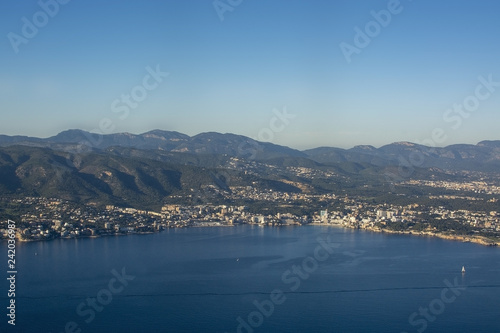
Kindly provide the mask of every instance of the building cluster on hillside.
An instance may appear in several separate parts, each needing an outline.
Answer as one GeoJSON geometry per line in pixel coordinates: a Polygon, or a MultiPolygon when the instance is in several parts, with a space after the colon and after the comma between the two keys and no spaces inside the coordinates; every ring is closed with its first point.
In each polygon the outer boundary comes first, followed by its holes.
{"type": "Polygon", "coordinates": [[[484,181],[453,182],[449,181],[441,181],[419,180],[409,180],[401,184],[415,185],[420,186],[425,186],[463,192],[492,195],[500,195],[500,186],[488,183],[484,181]]]}
{"type": "MultiPolygon", "coordinates": [[[[99,209],[93,206],[83,206],[56,199],[30,197],[24,200],[16,198],[16,202],[30,205],[30,212],[20,216],[21,220],[17,222],[17,236],[24,240],[40,240],[56,238],[71,238],[123,234],[156,232],[166,228],[178,227],[231,226],[237,224],[252,224],[278,226],[283,225],[297,225],[307,223],[307,217],[300,217],[290,214],[265,215],[249,213],[245,206],[209,205],[210,204],[192,206],[174,205],[164,205],[160,212],[118,207],[111,205],[106,206],[105,209],[99,209]]],[[[0,234],[7,236],[7,227],[0,229],[0,234]]]]}
{"type": "Polygon", "coordinates": [[[457,223],[469,225],[487,231],[500,231],[500,213],[495,211],[485,212],[477,212],[465,210],[459,210],[455,211],[446,209],[442,207],[424,207],[416,204],[405,206],[383,206],[363,205],[356,206],[346,206],[348,213],[337,211],[321,211],[320,216],[315,216],[314,222],[340,225],[346,227],[367,229],[376,227],[377,223],[384,225],[388,223],[412,223],[427,222],[428,216],[435,220],[451,220],[457,223]]]}
{"type": "Polygon", "coordinates": [[[243,199],[258,200],[276,202],[284,202],[302,200],[309,200],[310,196],[306,194],[298,193],[293,193],[271,190],[273,189],[263,190],[258,190],[257,188],[250,186],[235,186],[231,188],[231,193],[227,195],[226,199],[237,200],[243,199]]]}
{"type": "Polygon", "coordinates": [[[254,160],[241,160],[236,157],[231,157],[228,162],[221,167],[231,170],[243,171],[247,174],[260,175],[264,172],[270,174],[280,174],[299,177],[307,179],[316,179],[321,178],[328,179],[341,177],[340,175],[335,173],[332,171],[325,171],[317,168],[313,168],[294,166],[284,166],[282,167],[254,160]]]}
{"type": "MultiPolygon", "coordinates": [[[[500,213],[496,211],[488,211],[450,210],[443,207],[423,206],[416,204],[401,206],[369,203],[360,199],[332,194],[317,195],[301,193],[293,193],[268,190],[259,190],[253,186],[231,187],[230,191],[218,189],[214,185],[203,188],[204,194],[221,195],[225,199],[273,204],[275,214],[253,213],[245,206],[215,205],[206,200],[190,200],[195,204],[165,204],[160,211],[141,210],[133,208],[116,207],[111,205],[99,209],[96,205],[85,205],[72,203],[57,199],[30,197],[22,199],[6,199],[25,208],[17,224],[18,237],[25,240],[38,240],[62,237],[67,238],[138,233],[150,233],[173,227],[228,226],[239,224],[250,224],[279,226],[288,225],[327,224],[355,228],[375,229],[393,223],[410,224],[424,222],[428,219],[450,221],[471,226],[477,230],[500,231],[500,213]],[[295,202],[303,206],[325,207],[310,216],[298,216],[291,214],[289,209],[295,202]],[[334,201],[337,208],[328,210],[325,208],[332,207],[334,201]]],[[[6,221],[0,221],[0,235],[7,235],[6,221]]],[[[178,196],[179,202],[188,202],[187,197],[194,197],[196,192],[185,196],[178,196]]],[[[435,182],[435,186],[458,186],[452,183],[435,182]]],[[[462,196],[450,197],[472,201],[476,197],[462,196]]],[[[483,191],[495,191],[495,188],[487,187],[483,191]]]]}

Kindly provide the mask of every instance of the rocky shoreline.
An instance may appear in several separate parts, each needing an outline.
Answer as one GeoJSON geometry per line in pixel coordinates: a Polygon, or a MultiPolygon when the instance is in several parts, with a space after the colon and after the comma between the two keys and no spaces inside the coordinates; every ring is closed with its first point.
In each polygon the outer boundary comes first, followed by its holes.
{"type": "Polygon", "coordinates": [[[475,236],[459,235],[440,233],[428,232],[430,231],[425,232],[403,231],[397,231],[375,227],[370,227],[363,230],[370,230],[368,231],[396,234],[401,234],[421,236],[426,236],[437,237],[442,239],[474,243],[486,246],[500,246],[500,241],[495,242],[495,241],[483,236],[475,236]]]}

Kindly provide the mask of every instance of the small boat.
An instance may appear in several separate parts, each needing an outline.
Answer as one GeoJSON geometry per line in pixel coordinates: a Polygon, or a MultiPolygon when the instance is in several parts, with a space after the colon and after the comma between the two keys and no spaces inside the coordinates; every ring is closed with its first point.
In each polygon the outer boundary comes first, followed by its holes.
{"type": "Polygon", "coordinates": [[[461,272],[464,273],[465,273],[465,268],[463,265],[462,268],[461,272]]]}

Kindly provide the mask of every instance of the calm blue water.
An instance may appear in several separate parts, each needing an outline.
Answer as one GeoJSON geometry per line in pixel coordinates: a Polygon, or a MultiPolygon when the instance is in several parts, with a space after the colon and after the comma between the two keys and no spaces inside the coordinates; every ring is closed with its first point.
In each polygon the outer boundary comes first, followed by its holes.
{"type": "MultiPolygon", "coordinates": [[[[67,332],[199,332],[471,332],[500,332],[500,249],[438,239],[400,235],[389,235],[329,227],[297,227],[271,228],[241,226],[237,227],[172,229],[156,234],[18,244],[17,259],[18,266],[15,329],[6,323],[7,282],[2,283],[1,301],[3,312],[0,332],[66,332],[65,327],[70,321],[67,332]],[[123,268],[128,277],[121,283],[112,272],[120,275],[123,268]],[[93,309],[85,300],[98,297],[93,309]],[[468,270],[463,276],[460,271],[463,264],[468,270]],[[460,289],[447,289],[447,282],[460,289]],[[408,320],[413,313],[413,326],[408,320]]],[[[2,243],[1,248],[4,254],[1,268],[6,276],[6,243],[2,243]]]]}

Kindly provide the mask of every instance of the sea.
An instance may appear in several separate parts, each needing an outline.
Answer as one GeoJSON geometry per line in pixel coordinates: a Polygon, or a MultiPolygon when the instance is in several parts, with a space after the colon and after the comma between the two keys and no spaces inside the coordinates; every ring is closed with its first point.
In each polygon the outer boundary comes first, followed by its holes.
{"type": "Polygon", "coordinates": [[[326,226],[265,227],[248,225],[230,227],[171,228],[155,234],[57,240],[16,244],[15,297],[7,297],[10,284],[7,263],[7,242],[1,242],[3,280],[0,301],[2,311],[0,332],[245,332],[500,332],[500,248],[420,236],[388,234],[326,226]],[[9,324],[9,301],[15,299],[15,325],[9,324]]]}

